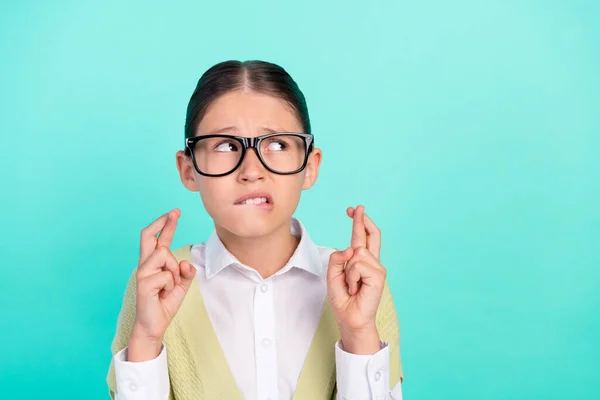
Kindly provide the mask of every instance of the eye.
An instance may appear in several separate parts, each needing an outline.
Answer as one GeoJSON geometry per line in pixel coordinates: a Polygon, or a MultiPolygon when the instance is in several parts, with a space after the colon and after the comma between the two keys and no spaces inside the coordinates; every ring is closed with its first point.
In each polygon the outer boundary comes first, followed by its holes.
{"type": "Polygon", "coordinates": [[[225,141],[220,143],[215,146],[215,150],[218,152],[233,152],[238,151],[238,147],[236,143],[231,141],[225,141]]]}
{"type": "Polygon", "coordinates": [[[273,139],[267,144],[266,149],[269,151],[282,151],[287,149],[288,147],[287,143],[280,139],[273,139]]]}

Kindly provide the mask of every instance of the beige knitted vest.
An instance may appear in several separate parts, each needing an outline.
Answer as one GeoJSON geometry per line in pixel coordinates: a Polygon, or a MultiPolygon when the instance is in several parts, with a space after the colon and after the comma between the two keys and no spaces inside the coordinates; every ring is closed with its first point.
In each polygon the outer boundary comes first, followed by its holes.
{"type": "MultiPolygon", "coordinates": [[[[167,350],[168,368],[171,387],[170,400],[195,400],[212,399],[243,400],[243,396],[237,387],[203,302],[198,283],[194,280],[178,312],[165,333],[164,340],[167,350]]],[[[339,339],[339,333],[330,304],[326,300],[324,308],[299,378],[293,400],[333,400],[336,395],[335,342],[339,339]]],[[[377,314],[377,326],[381,339],[390,345],[390,388],[403,379],[400,357],[398,319],[387,282],[377,314]]],[[[135,317],[136,285],[134,272],[131,277],[125,293],[122,308],[119,315],[116,333],[112,345],[113,356],[127,345],[135,317]]],[[[116,392],[116,384],[113,360],[111,361],[107,377],[109,392],[113,399],[116,392]]],[[[179,261],[184,260],[191,261],[190,252],[191,246],[187,245],[172,252],[179,261]]]]}

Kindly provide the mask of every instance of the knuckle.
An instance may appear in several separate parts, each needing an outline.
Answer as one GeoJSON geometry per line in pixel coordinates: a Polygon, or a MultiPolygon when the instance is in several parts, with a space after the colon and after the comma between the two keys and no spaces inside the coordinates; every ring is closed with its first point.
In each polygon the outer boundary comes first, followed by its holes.
{"type": "Polygon", "coordinates": [[[359,266],[358,263],[354,265],[354,267],[350,272],[350,274],[354,277],[360,277],[361,273],[360,272],[360,268],[359,270],[360,264],[359,266]]]}
{"type": "Polygon", "coordinates": [[[166,257],[166,263],[167,267],[171,268],[172,267],[174,269],[179,270],[179,264],[176,258],[171,252],[172,251],[168,251],[168,252],[165,257],[166,257]]]}
{"type": "Polygon", "coordinates": [[[163,245],[159,245],[156,249],[156,252],[162,257],[167,257],[170,253],[170,251],[168,247],[163,245]]]}
{"type": "Polygon", "coordinates": [[[140,238],[143,239],[147,238],[147,237],[151,236],[149,228],[150,227],[146,227],[142,229],[140,233],[140,238]]]}
{"type": "Polygon", "coordinates": [[[146,293],[147,291],[148,283],[147,279],[141,279],[137,284],[137,289],[138,295],[142,295],[146,293]]]}
{"type": "Polygon", "coordinates": [[[151,257],[149,257],[142,261],[141,261],[139,265],[137,270],[136,275],[139,278],[144,276],[147,275],[147,271],[152,269],[152,261],[153,261],[151,257]]]}

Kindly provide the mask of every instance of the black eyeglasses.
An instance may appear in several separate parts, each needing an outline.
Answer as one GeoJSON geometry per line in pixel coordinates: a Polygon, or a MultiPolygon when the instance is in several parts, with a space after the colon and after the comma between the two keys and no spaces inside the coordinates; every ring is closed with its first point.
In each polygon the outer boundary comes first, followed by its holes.
{"type": "Polygon", "coordinates": [[[247,150],[254,149],[263,166],[272,173],[283,175],[287,175],[299,173],[306,167],[308,157],[314,146],[314,138],[312,134],[284,132],[280,133],[273,133],[251,138],[222,134],[215,134],[186,138],[186,154],[192,158],[196,171],[203,176],[218,177],[228,175],[237,169],[242,163],[247,150]]]}

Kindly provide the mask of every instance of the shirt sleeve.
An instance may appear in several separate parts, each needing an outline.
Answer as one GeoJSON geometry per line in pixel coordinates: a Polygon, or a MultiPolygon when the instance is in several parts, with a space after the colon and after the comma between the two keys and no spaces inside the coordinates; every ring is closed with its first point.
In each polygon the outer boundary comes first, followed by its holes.
{"type": "Polygon", "coordinates": [[[391,391],[389,383],[390,355],[388,344],[382,341],[380,351],[372,355],[358,355],[349,353],[343,350],[340,339],[335,344],[336,362],[337,400],[402,400],[401,382],[396,383],[391,391]]]}
{"type": "Polygon", "coordinates": [[[128,349],[126,348],[115,354],[114,359],[116,381],[117,391],[115,400],[168,400],[170,392],[170,385],[168,373],[166,346],[163,344],[161,351],[157,358],[148,361],[140,362],[131,362],[127,361],[127,353],[128,349]]]}

